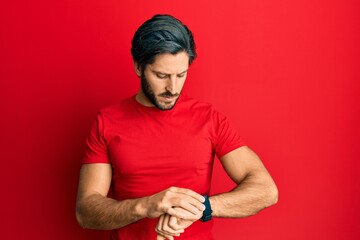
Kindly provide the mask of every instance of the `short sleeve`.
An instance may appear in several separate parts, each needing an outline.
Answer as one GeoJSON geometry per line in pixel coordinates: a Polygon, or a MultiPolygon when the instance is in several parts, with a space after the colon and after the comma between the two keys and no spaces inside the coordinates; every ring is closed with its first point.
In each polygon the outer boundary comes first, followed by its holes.
{"type": "Polygon", "coordinates": [[[245,143],[238,132],[231,123],[228,118],[217,112],[215,112],[214,120],[215,130],[215,134],[216,134],[214,146],[215,148],[215,152],[217,157],[220,158],[226,154],[236,149],[245,145],[245,143]]]}
{"type": "Polygon", "coordinates": [[[102,114],[98,113],[96,120],[94,122],[91,127],[90,132],[86,140],[86,149],[85,155],[82,162],[83,164],[92,163],[110,163],[110,161],[108,155],[107,146],[104,137],[104,127],[103,123],[102,114]]]}

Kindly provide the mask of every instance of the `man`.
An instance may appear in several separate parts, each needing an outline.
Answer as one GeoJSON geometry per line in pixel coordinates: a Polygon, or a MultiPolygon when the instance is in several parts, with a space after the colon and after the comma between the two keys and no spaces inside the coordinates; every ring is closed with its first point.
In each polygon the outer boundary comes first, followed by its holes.
{"type": "Polygon", "coordinates": [[[226,117],[214,110],[212,106],[187,97],[181,94],[190,65],[196,57],[195,45],[191,31],[177,19],[168,15],[157,15],[144,23],[136,32],[133,39],[131,52],[133,57],[135,70],[141,81],[141,87],[136,96],[123,100],[120,104],[102,109],[99,113],[87,139],[87,149],[80,175],[76,213],[77,219],[82,227],[97,229],[111,229],[111,239],[192,239],[213,239],[211,233],[212,217],[247,217],[277,202],[277,189],[271,177],[256,154],[247,147],[226,117]],[[212,171],[213,159],[216,154],[224,168],[233,181],[239,185],[232,191],[208,197],[212,171]]]}

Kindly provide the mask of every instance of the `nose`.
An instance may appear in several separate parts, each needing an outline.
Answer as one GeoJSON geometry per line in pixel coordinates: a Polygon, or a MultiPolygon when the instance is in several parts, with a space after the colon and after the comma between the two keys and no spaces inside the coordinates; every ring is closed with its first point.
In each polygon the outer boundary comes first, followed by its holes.
{"type": "Polygon", "coordinates": [[[172,94],[176,94],[176,89],[177,91],[176,87],[177,81],[176,76],[170,76],[170,77],[167,82],[166,89],[168,91],[172,94]]]}

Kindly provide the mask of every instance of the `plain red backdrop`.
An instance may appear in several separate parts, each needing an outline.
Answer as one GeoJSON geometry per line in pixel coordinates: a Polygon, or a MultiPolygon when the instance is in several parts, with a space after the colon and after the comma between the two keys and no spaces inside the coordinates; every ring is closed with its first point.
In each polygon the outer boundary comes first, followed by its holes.
{"type": "MultiPolygon", "coordinates": [[[[320,0],[289,1],[275,0],[237,1],[170,1],[166,0],[150,1],[59,1],[36,0],[32,1],[6,1],[0,8],[0,75],[1,117],[0,121],[1,193],[0,239],[106,239],[107,232],[81,229],[77,224],[74,213],[77,184],[85,137],[98,109],[136,93],[139,85],[133,70],[130,52],[130,43],[133,33],[142,22],[157,13],[168,13],[177,16],[193,30],[197,44],[199,57],[190,69],[185,92],[189,95],[212,103],[232,120],[250,146],[258,153],[278,184],[280,194],[278,204],[255,216],[244,219],[216,219],[214,232],[217,239],[359,239],[360,198],[358,173],[360,169],[359,125],[360,115],[359,79],[360,34],[359,27],[360,1],[320,0]]],[[[213,193],[230,190],[233,186],[217,162],[212,189],[213,193]]]]}

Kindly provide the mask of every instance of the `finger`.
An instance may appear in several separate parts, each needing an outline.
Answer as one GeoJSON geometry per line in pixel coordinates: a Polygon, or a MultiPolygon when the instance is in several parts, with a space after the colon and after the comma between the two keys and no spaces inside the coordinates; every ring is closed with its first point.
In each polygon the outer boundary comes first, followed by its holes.
{"type": "Polygon", "coordinates": [[[194,214],[198,214],[199,212],[203,212],[205,209],[206,208],[204,204],[197,201],[193,201],[193,199],[185,198],[181,198],[179,201],[179,206],[188,211],[194,214]]]}
{"type": "Polygon", "coordinates": [[[178,218],[173,216],[171,216],[169,220],[168,224],[170,227],[171,228],[176,231],[177,230],[182,230],[182,228],[178,223],[178,218]]]}
{"type": "Polygon", "coordinates": [[[157,224],[156,225],[155,230],[158,234],[159,235],[165,238],[173,239],[173,236],[179,236],[181,235],[179,234],[184,232],[184,230],[176,230],[178,231],[171,230],[167,223],[168,223],[170,215],[164,214],[162,215],[161,215],[157,224]]]}
{"type": "MultiPolygon", "coordinates": [[[[206,207],[205,206],[202,202],[195,198],[186,194],[182,193],[178,193],[176,194],[178,195],[174,196],[176,205],[172,205],[177,207],[179,206],[197,215],[198,211],[204,211],[206,207]]],[[[193,192],[190,190],[186,189],[183,191],[188,191],[193,192]]]]}
{"type": "Polygon", "coordinates": [[[169,216],[171,215],[165,214],[164,217],[164,221],[162,222],[162,226],[161,228],[163,233],[168,234],[169,234],[168,228],[168,224],[169,216]]]}
{"type": "MultiPolygon", "coordinates": [[[[198,214],[205,210],[205,205],[198,199],[202,200],[203,198],[202,196],[196,193],[191,190],[182,188],[170,187],[172,188],[167,189],[163,194],[162,200],[158,203],[158,210],[156,211],[167,213],[172,215],[175,214],[170,208],[177,207],[181,207],[193,214],[198,214]]],[[[187,215],[182,217],[181,215],[177,215],[177,217],[189,219],[193,219],[194,217],[187,215]]]]}
{"type": "Polygon", "coordinates": [[[156,240],[165,240],[166,238],[158,234],[156,238],[156,240]]]}
{"type": "Polygon", "coordinates": [[[165,215],[161,215],[156,226],[155,231],[158,232],[158,233],[162,231],[163,222],[164,216],[165,215]]]}
{"type": "Polygon", "coordinates": [[[202,216],[203,211],[200,211],[195,208],[195,210],[193,207],[189,207],[188,205],[184,204],[183,205],[183,206],[187,206],[187,209],[185,209],[182,207],[168,208],[166,211],[166,213],[170,215],[181,219],[190,220],[196,220],[200,218],[197,216],[202,216]],[[189,212],[189,208],[193,210],[189,212]]]}
{"type": "Polygon", "coordinates": [[[183,188],[173,187],[172,186],[169,190],[173,192],[184,194],[193,198],[202,203],[205,202],[205,198],[201,195],[189,189],[183,188]]]}
{"type": "Polygon", "coordinates": [[[174,236],[179,236],[180,234],[181,233],[185,231],[183,230],[172,230],[170,226],[168,226],[168,221],[169,223],[170,216],[166,214],[162,215],[161,216],[157,224],[155,230],[158,234],[165,236],[169,235],[174,236]]]}
{"type": "Polygon", "coordinates": [[[162,223],[162,233],[167,234],[165,235],[177,236],[181,233],[185,232],[184,231],[182,228],[178,229],[173,229],[169,224],[169,222],[172,216],[166,214],[162,223]]]}
{"type": "Polygon", "coordinates": [[[171,215],[177,214],[176,216],[180,218],[189,219],[195,218],[192,216],[188,214],[191,214],[196,215],[202,213],[205,209],[206,208],[204,204],[198,201],[191,197],[182,194],[176,196],[172,196],[172,198],[168,205],[163,205],[162,211],[171,215]],[[185,216],[181,216],[180,212],[176,213],[173,208],[177,208],[175,207],[179,207],[189,212],[190,213],[181,212],[186,214],[185,216]]]}
{"type": "MultiPolygon", "coordinates": [[[[190,215],[192,219],[185,219],[188,220],[196,220],[200,219],[203,215],[203,211],[200,211],[196,214],[190,215]]],[[[183,215],[185,215],[189,212],[188,211],[180,207],[178,207],[174,209],[180,212],[182,212],[183,215]]],[[[181,218],[178,219],[181,220],[181,218]]]]}
{"type": "Polygon", "coordinates": [[[166,239],[170,240],[174,240],[174,237],[169,235],[158,233],[157,238],[157,240],[159,239],[160,240],[166,239]]]}

